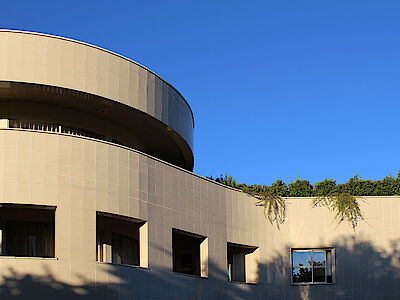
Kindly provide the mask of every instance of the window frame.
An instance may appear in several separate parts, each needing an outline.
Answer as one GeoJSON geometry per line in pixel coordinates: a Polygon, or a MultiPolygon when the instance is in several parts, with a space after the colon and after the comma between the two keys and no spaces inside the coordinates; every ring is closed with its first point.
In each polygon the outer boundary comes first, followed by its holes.
{"type": "Polygon", "coordinates": [[[331,285],[336,283],[335,276],[335,246],[330,247],[300,248],[290,248],[290,260],[291,274],[290,279],[291,285],[297,286],[306,285],[331,285]],[[322,250],[325,254],[325,267],[308,265],[306,266],[297,266],[293,265],[293,252],[311,252],[311,260],[312,258],[312,253],[315,252],[322,252],[322,250]],[[312,275],[311,282],[293,282],[293,270],[296,268],[307,268],[307,267],[311,268],[312,275]],[[314,268],[325,268],[325,282],[314,282],[313,273],[314,275],[314,268]],[[326,261],[327,263],[327,253],[329,250],[331,253],[331,260],[330,264],[331,270],[330,269],[332,278],[330,283],[327,279],[328,272],[326,271],[328,267],[326,261]]]}

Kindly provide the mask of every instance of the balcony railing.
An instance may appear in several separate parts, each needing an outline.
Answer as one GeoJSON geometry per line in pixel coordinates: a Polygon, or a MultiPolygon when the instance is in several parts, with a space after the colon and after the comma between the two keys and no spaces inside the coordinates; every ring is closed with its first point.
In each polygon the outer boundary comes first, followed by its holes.
{"type": "Polygon", "coordinates": [[[9,120],[9,128],[17,128],[34,130],[41,131],[54,132],[68,134],[93,138],[104,140],[106,140],[105,136],[88,131],[83,129],[75,128],[58,124],[38,121],[24,120],[9,120]]]}

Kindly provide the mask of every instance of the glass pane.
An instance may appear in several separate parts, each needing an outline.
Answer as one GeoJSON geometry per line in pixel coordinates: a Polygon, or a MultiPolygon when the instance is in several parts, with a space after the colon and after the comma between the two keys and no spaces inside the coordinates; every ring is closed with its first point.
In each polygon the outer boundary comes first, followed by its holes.
{"type": "Polygon", "coordinates": [[[324,268],[316,267],[318,268],[313,268],[313,282],[325,282],[325,268],[324,268]]]}
{"type": "Polygon", "coordinates": [[[308,283],[312,282],[312,275],[311,268],[293,268],[293,283],[308,283]]]}
{"type": "Polygon", "coordinates": [[[314,266],[325,266],[325,251],[316,251],[312,253],[313,265],[314,266]]]}
{"type": "Polygon", "coordinates": [[[311,264],[311,251],[293,251],[292,253],[292,257],[293,267],[304,266],[310,266],[311,264]]]}

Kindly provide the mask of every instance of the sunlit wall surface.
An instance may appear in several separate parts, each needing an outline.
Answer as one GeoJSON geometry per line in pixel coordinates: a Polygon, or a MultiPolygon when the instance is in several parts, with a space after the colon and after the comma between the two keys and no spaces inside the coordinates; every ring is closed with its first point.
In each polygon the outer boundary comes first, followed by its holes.
{"type": "Polygon", "coordinates": [[[162,151],[183,152],[192,139],[177,129],[182,126],[190,133],[193,127],[190,109],[177,92],[151,72],[118,56],[88,45],[59,38],[27,33],[2,31],[0,35],[0,170],[0,299],[275,299],[399,299],[400,257],[400,197],[362,197],[360,201],[365,220],[360,222],[356,232],[345,222],[338,224],[334,213],[322,207],[312,207],[311,198],[287,198],[286,222],[277,227],[267,221],[262,207],[256,206],[256,199],[244,193],[195,174],[190,170],[149,154],[149,145],[156,140],[170,145],[162,151]],[[129,124],[135,124],[143,131],[150,127],[155,136],[135,141],[135,135],[129,133],[129,124]],[[118,143],[131,139],[137,148],[118,143]],[[115,126],[98,133],[103,125],[115,126]],[[26,116],[38,118],[26,121],[26,116]],[[109,107],[109,115],[102,110],[109,107]]]}
{"type": "Polygon", "coordinates": [[[178,134],[187,145],[180,147],[188,147],[193,153],[193,138],[194,120],[192,111],[185,99],[176,89],[156,74],[137,63],[122,56],[86,43],[59,37],[36,33],[5,30],[0,30],[0,81],[22,82],[69,89],[95,95],[126,105],[143,112],[165,124],[178,134]]]}

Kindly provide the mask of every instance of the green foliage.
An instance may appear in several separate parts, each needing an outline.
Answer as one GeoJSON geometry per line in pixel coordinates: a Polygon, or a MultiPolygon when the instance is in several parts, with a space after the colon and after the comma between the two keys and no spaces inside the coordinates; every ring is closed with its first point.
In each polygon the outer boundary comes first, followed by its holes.
{"type": "Polygon", "coordinates": [[[374,194],[378,196],[393,195],[394,195],[398,194],[399,190],[399,184],[400,180],[395,181],[397,180],[394,177],[390,176],[388,176],[379,181],[376,182],[376,186],[375,189],[374,194]]]}
{"type": "Polygon", "coordinates": [[[245,192],[251,194],[258,194],[266,192],[266,191],[263,186],[259,185],[253,185],[247,186],[243,184],[241,184],[241,189],[245,192]]]}
{"type": "Polygon", "coordinates": [[[271,185],[271,187],[267,187],[268,191],[269,189],[271,193],[282,197],[286,197],[289,196],[289,190],[287,185],[281,180],[277,180],[276,182],[271,185]]]}
{"type": "Polygon", "coordinates": [[[334,193],[338,191],[338,189],[336,185],[336,180],[326,179],[322,182],[318,182],[314,185],[313,194],[315,196],[326,196],[330,194],[334,193]]]}
{"type": "Polygon", "coordinates": [[[357,175],[352,178],[347,182],[342,184],[336,184],[336,181],[332,179],[325,179],[324,181],[315,183],[315,186],[311,185],[309,181],[298,179],[287,186],[282,180],[278,180],[270,186],[253,184],[255,185],[248,185],[244,183],[238,183],[235,178],[230,175],[221,176],[214,180],[231,187],[240,189],[249,194],[271,193],[283,197],[306,197],[315,196],[317,197],[324,196],[335,193],[347,194],[355,196],[387,196],[400,195],[400,171],[397,178],[390,175],[380,180],[365,180],[357,175]]]}
{"type": "Polygon", "coordinates": [[[352,178],[346,183],[338,185],[338,190],[343,193],[347,193],[351,195],[358,196],[387,196],[400,195],[400,175],[396,179],[392,175],[386,177],[381,180],[364,180],[356,175],[352,178]]]}
{"type": "Polygon", "coordinates": [[[363,216],[359,204],[358,200],[356,196],[345,193],[340,193],[337,192],[323,196],[319,197],[312,200],[313,206],[322,206],[326,207],[336,213],[336,218],[340,223],[343,221],[348,221],[351,225],[354,231],[355,231],[359,221],[363,219],[363,216]]]}
{"type": "MultiPolygon", "coordinates": [[[[226,174],[224,178],[221,173],[220,177],[215,179],[215,181],[231,187],[236,188],[237,188],[237,183],[235,178],[230,175],[228,175],[226,174]]],[[[212,180],[212,175],[211,178],[212,180]]]]}
{"type": "Polygon", "coordinates": [[[237,183],[235,178],[229,175],[215,179],[216,181],[231,187],[239,189],[253,196],[258,199],[257,206],[264,206],[264,213],[267,219],[272,223],[276,223],[279,229],[279,224],[282,224],[285,218],[286,206],[284,197],[316,197],[313,201],[313,206],[323,206],[335,212],[340,224],[343,221],[348,221],[355,230],[358,223],[363,217],[357,197],[364,196],[387,196],[400,195],[400,170],[396,178],[390,175],[380,180],[365,180],[357,175],[345,183],[337,185],[335,180],[331,179],[326,179],[322,182],[318,182],[313,186],[309,181],[298,179],[287,186],[282,180],[278,180],[270,186],[262,185],[247,185],[244,183],[237,183]]]}
{"type": "Polygon", "coordinates": [[[313,191],[313,187],[309,181],[305,180],[297,179],[296,182],[291,182],[289,185],[289,196],[292,197],[308,197],[312,196],[313,191]]]}
{"type": "Polygon", "coordinates": [[[374,192],[376,188],[376,181],[370,180],[363,180],[356,175],[347,182],[347,183],[338,185],[338,188],[341,193],[344,193],[356,196],[368,196],[375,195],[374,192]]]}
{"type": "MultiPolygon", "coordinates": [[[[276,223],[277,227],[284,222],[286,213],[286,206],[285,201],[282,197],[289,195],[287,185],[283,181],[279,180],[270,187],[266,186],[256,185],[252,185],[248,186],[243,183],[237,183],[236,179],[230,175],[226,174],[224,178],[221,174],[220,177],[214,180],[227,186],[239,189],[257,199],[256,206],[264,206],[264,214],[271,224],[276,223]]],[[[212,176],[209,178],[213,180],[212,176]]]]}

